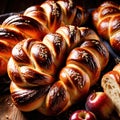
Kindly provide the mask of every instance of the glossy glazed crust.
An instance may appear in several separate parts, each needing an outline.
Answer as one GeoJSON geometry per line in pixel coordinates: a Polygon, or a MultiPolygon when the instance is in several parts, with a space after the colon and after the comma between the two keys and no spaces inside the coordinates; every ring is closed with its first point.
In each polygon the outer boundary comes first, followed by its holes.
{"type": "Polygon", "coordinates": [[[22,14],[15,14],[17,15],[13,15],[4,20],[1,26],[1,27],[6,28],[8,27],[9,28],[23,33],[24,35],[24,36],[33,38],[38,39],[40,39],[41,40],[49,31],[46,27],[39,23],[37,21],[30,17],[25,16],[22,14]]]}
{"type": "Polygon", "coordinates": [[[78,27],[71,25],[65,25],[67,26],[62,26],[56,30],[55,34],[51,33],[46,35],[45,36],[42,42],[37,40],[31,39],[27,39],[18,43],[12,50],[12,56],[8,63],[8,75],[12,81],[10,89],[12,96],[13,101],[20,110],[25,111],[30,111],[36,109],[42,113],[46,115],[55,115],[59,114],[67,109],[77,101],[83,99],[88,92],[90,87],[95,84],[98,80],[101,72],[107,64],[109,59],[109,54],[107,49],[100,40],[96,33],[92,30],[88,28],[84,27],[78,27]],[[50,86],[49,89],[45,94],[44,98],[40,97],[37,93],[36,88],[43,88],[46,86],[50,86]],[[22,104],[20,104],[19,100],[22,100],[22,104]],[[35,107],[31,105],[35,102],[35,107]],[[33,93],[29,92],[31,88],[33,93]],[[24,95],[22,97],[21,93],[24,95]],[[32,96],[33,94],[34,92],[34,96],[32,96]],[[28,96],[30,96],[29,98],[28,100],[28,96]]]}
{"type": "MultiPolygon", "coordinates": [[[[6,31],[5,35],[8,37],[1,38],[1,43],[3,47],[4,44],[4,49],[6,48],[5,52],[6,51],[9,51],[7,55],[2,55],[4,54],[3,50],[0,49],[0,55],[1,53],[0,60],[0,70],[1,68],[0,76],[6,74],[7,68],[6,70],[8,59],[10,56],[9,52],[10,53],[13,46],[15,45],[15,40],[18,41],[22,40],[26,38],[30,38],[37,39],[41,41],[42,41],[44,36],[49,33],[54,33],[58,27],[59,28],[61,25],[70,24],[74,24],[78,26],[79,26],[86,22],[86,21],[88,17],[88,13],[85,9],[80,6],[76,6],[74,5],[72,0],[60,1],[62,0],[57,1],[51,0],[47,0],[49,1],[44,1],[42,4],[31,6],[24,11],[23,13],[17,14],[12,15],[5,19],[2,23],[0,27],[1,28],[0,32],[2,32],[3,29],[3,33],[5,32],[4,28],[5,29],[10,29],[9,31],[7,30],[6,31]],[[11,34],[10,30],[12,30],[16,34],[20,33],[20,36],[22,33],[23,37],[21,38],[16,38],[12,37],[13,39],[13,41],[11,40],[12,47],[11,46],[7,41],[11,35],[11,34]],[[7,34],[9,34],[10,34],[10,35],[6,35],[7,34]],[[4,39],[6,38],[7,40],[4,39]],[[2,42],[5,41],[7,42],[2,42]],[[7,60],[6,58],[7,56],[7,60]],[[19,40],[16,40],[17,39],[19,40]]],[[[58,48],[53,48],[57,51],[58,48]]],[[[14,34],[13,36],[15,36],[14,34]]],[[[47,37],[49,37],[48,35],[47,37]]],[[[1,34],[0,36],[1,37],[1,34]]],[[[64,46],[63,47],[64,49],[64,46]]]]}
{"type": "Polygon", "coordinates": [[[41,4],[28,7],[23,13],[15,15],[9,17],[3,22],[2,27],[11,27],[11,29],[15,29],[19,31],[22,31],[26,36],[41,40],[48,32],[50,32],[54,33],[58,27],[59,28],[62,24],[63,25],[69,24],[79,26],[85,23],[88,18],[89,14],[87,10],[80,6],[75,6],[73,1],[71,0],[64,1],[62,0],[55,1],[53,0],[48,0],[46,1],[45,1],[41,4]]]}
{"type": "Polygon", "coordinates": [[[119,48],[120,42],[120,6],[117,4],[113,2],[107,1],[105,2],[98,7],[98,8],[93,11],[92,15],[93,23],[95,26],[100,36],[109,41],[109,42],[114,50],[119,54],[120,50],[120,46],[119,48]]]}
{"type": "Polygon", "coordinates": [[[66,25],[67,24],[79,26],[85,23],[89,15],[87,10],[80,6],[77,6],[75,5],[73,0],[64,0],[66,1],[60,0],[48,0],[39,5],[32,6],[26,9],[24,13],[25,16],[28,16],[35,19],[36,20],[41,23],[45,26],[47,26],[50,31],[50,32],[54,33],[56,30],[57,29],[62,25],[66,25]]]}
{"type": "Polygon", "coordinates": [[[25,39],[25,37],[22,33],[6,28],[0,28],[0,76],[5,75],[7,72],[7,63],[10,57],[11,57],[11,53],[12,49],[16,43],[20,42],[21,40],[25,39]]]}

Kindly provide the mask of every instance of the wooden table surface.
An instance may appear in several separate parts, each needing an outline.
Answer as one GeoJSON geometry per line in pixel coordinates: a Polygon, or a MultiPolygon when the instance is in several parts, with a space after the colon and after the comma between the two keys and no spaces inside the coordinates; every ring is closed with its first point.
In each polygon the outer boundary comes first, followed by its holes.
{"type": "MultiPolygon", "coordinates": [[[[9,94],[5,94],[7,95],[2,95],[4,96],[0,97],[0,120],[69,120],[69,118],[70,114],[75,110],[73,109],[77,109],[74,107],[78,107],[76,106],[72,107],[72,109],[58,116],[53,117],[41,115],[40,113],[36,111],[28,112],[25,113],[20,111],[16,106],[12,103],[11,98],[9,94]]],[[[119,119],[117,115],[115,112],[113,116],[112,115],[110,120],[120,120],[120,117],[119,119]]]]}

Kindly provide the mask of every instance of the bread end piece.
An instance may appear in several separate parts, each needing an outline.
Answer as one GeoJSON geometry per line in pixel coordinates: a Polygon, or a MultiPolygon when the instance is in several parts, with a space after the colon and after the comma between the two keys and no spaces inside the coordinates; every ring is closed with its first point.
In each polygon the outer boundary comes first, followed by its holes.
{"type": "Polygon", "coordinates": [[[102,78],[101,85],[103,89],[103,90],[109,97],[112,101],[115,107],[115,110],[118,114],[120,117],[120,75],[117,71],[113,70],[114,71],[111,71],[105,74],[102,78]]]}

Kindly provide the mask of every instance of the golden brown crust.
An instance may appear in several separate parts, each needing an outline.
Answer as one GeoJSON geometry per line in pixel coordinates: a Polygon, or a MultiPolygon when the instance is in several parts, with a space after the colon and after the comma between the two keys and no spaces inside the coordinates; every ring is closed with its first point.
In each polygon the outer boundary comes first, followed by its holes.
{"type": "Polygon", "coordinates": [[[15,46],[14,47],[12,51],[12,58],[10,58],[8,65],[8,74],[9,74],[11,79],[19,86],[34,86],[50,84],[54,79],[51,75],[55,72],[55,68],[56,68],[52,59],[51,54],[48,48],[41,42],[31,38],[32,39],[27,39],[20,42],[15,46]],[[48,73],[50,74],[47,74],[48,73]]]}
{"type": "Polygon", "coordinates": [[[11,29],[21,32],[27,37],[29,37],[42,40],[42,39],[49,31],[46,27],[39,23],[37,21],[30,17],[25,16],[21,14],[16,14],[18,15],[13,15],[4,20],[1,26],[2,27],[9,27],[11,29]]]}
{"type": "Polygon", "coordinates": [[[75,64],[86,71],[86,72],[89,76],[91,81],[90,82],[91,86],[95,84],[98,79],[100,75],[101,68],[100,63],[96,57],[93,52],[90,52],[86,49],[79,47],[81,48],[75,48],[72,52],[71,50],[70,54],[67,59],[67,64],[75,64]]]}
{"type": "Polygon", "coordinates": [[[100,36],[109,41],[110,44],[115,51],[119,54],[120,50],[119,46],[120,42],[120,9],[119,5],[113,2],[107,1],[105,2],[98,7],[98,8],[93,11],[92,15],[93,23],[98,32],[100,36]]]}
{"type": "Polygon", "coordinates": [[[29,17],[33,18],[44,25],[47,26],[50,31],[50,32],[54,33],[61,25],[66,25],[64,24],[70,25],[68,24],[73,25],[80,26],[80,25],[85,23],[88,18],[89,15],[87,10],[80,6],[75,6],[73,1],[71,0],[64,1],[62,0],[53,1],[55,0],[49,0],[47,1],[46,1],[39,5],[32,6],[26,9],[24,13],[22,13],[26,16],[30,16],[29,17]]]}
{"type": "Polygon", "coordinates": [[[101,58],[100,62],[100,66],[102,66],[101,69],[103,70],[107,64],[109,60],[108,58],[109,54],[108,50],[106,49],[104,43],[103,45],[100,41],[93,39],[94,40],[90,39],[92,40],[87,40],[81,45],[81,49],[82,47],[86,49],[90,52],[94,53],[96,57],[97,56],[99,58],[101,58]]]}
{"type": "Polygon", "coordinates": [[[48,91],[50,87],[48,84],[48,86],[44,86],[33,88],[20,88],[17,86],[16,85],[14,82],[11,82],[10,88],[11,94],[12,99],[15,105],[22,111],[30,111],[36,109],[43,104],[43,102],[48,91]]]}
{"type": "Polygon", "coordinates": [[[88,28],[84,27],[79,28],[71,25],[65,25],[67,26],[62,26],[56,30],[54,34],[52,33],[46,34],[42,42],[34,39],[27,39],[16,44],[12,51],[12,55],[8,63],[8,74],[10,78],[15,85],[11,84],[11,89],[10,91],[12,95],[13,102],[23,111],[28,111],[36,109],[42,113],[46,115],[55,115],[59,114],[63,112],[67,109],[73,104],[79,100],[83,99],[89,91],[89,88],[95,84],[100,76],[101,71],[107,64],[109,58],[109,54],[107,49],[100,40],[96,33],[92,30],[88,28]],[[38,96],[35,100],[32,95],[37,92],[36,88],[42,89],[47,86],[50,86],[45,96],[43,97],[38,96]],[[29,101],[29,99],[27,96],[32,93],[30,100],[33,98],[33,101],[29,101]],[[28,105],[26,101],[22,101],[22,104],[20,104],[20,100],[24,99],[28,101],[28,105]],[[102,64],[105,59],[106,61],[105,65],[102,64]],[[34,108],[32,106],[34,102],[36,104],[34,108]],[[21,93],[26,96],[22,97],[21,93]],[[32,92],[30,91],[32,88],[32,92]],[[27,93],[28,88],[28,95],[27,93]],[[96,38],[96,40],[93,39],[96,38]]]}
{"type": "Polygon", "coordinates": [[[14,45],[20,41],[26,38],[19,32],[6,28],[0,28],[0,70],[1,68],[0,72],[0,76],[5,75],[3,74],[7,74],[7,65],[8,59],[9,59],[11,55],[11,51],[14,45]]]}
{"type": "MultiPolygon", "coordinates": [[[[42,41],[44,36],[47,34],[52,32],[53,33],[62,25],[68,24],[72,24],[78,26],[79,26],[85,23],[88,17],[88,11],[83,8],[80,6],[75,6],[73,1],[71,0],[64,1],[62,0],[56,0],[58,1],[52,0],[47,0],[40,4],[28,7],[25,11],[19,14],[15,14],[10,16],[4,20],[0,27],[3,28],[7,29],[7,28],[12,30],[24,36],[22,39],[29,38],[37,39],[41,41],[42,41]]],[[[5,74],[6,72],[7,65],[8,59],[10,55],[10,52],[13,46],[15,45],[15,41],[17,44],[17,39],[19,39],[21,38],[13,38],[13,42],[12,43],[12,38],[13,37],[9,36],[11,41],[11,45],[7,45],[9,44],[9,40],[4,38],[2,38],[2,43],[1,41],[0,46],[4,47],[4,49],[7,48],[4,51],[0,49],[0,55],[1,53],[0,60],[0,70],[1,68],[0,76],[5,74]],[[6,43],[4,42],[3,44],[3,39],[7,42],[6,43]],[[5,56],[4,54],[5,52],[5,56]]],[[[55,46],[54,50],[56,49],[57,52],[59,46],[57,44],[56,47],[55,46]]],[[[59,55],[57,59],[60,59],[62,55],[62,52],[61,55],[59,55]]],[[[64,47],[59,49],[64,49],[65,45],[62,46],[64,47]]],[[[57,56],[54,51],[55,58],[57,56]]],[[[7,30],[7,34],[12,34],[10,33],[9,33],[7,30]]],[[[57,65],[59,61],[54,64],[57,65]]],[[[0,31],[1,32],[2,29],[0,31]]]]}

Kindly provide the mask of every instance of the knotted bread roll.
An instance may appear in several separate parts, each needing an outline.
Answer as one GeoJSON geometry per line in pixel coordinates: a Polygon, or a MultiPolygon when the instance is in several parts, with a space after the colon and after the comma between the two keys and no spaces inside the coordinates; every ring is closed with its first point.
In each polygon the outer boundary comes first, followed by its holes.
{"type": "Polygon", "coordinates": [[[90,87],[96,84],[100,76],[101,71],[104,69],[108,62],[109,58],[109,53],[106,47],[100,40],[96,33],[92,30],[88,28],[84,27],[78,27],[70,25],[61,26],[61,27],[57,29],[55,33],[50,33],[45,36],[42,41],[40,41],[33,39],[27,39],[18,43],[12,50],[12,55],[8,63],[8,74],[11,80],[10,90],[12,99],[14,103],[20,110],[25,111],[31,111],[36,109],[40,112],[46,115],[57,115],[63,112],[78,101],[84,98],[88,92],[90,87]],[[64,56],[68,56],[67,58],[64,56]]]}

